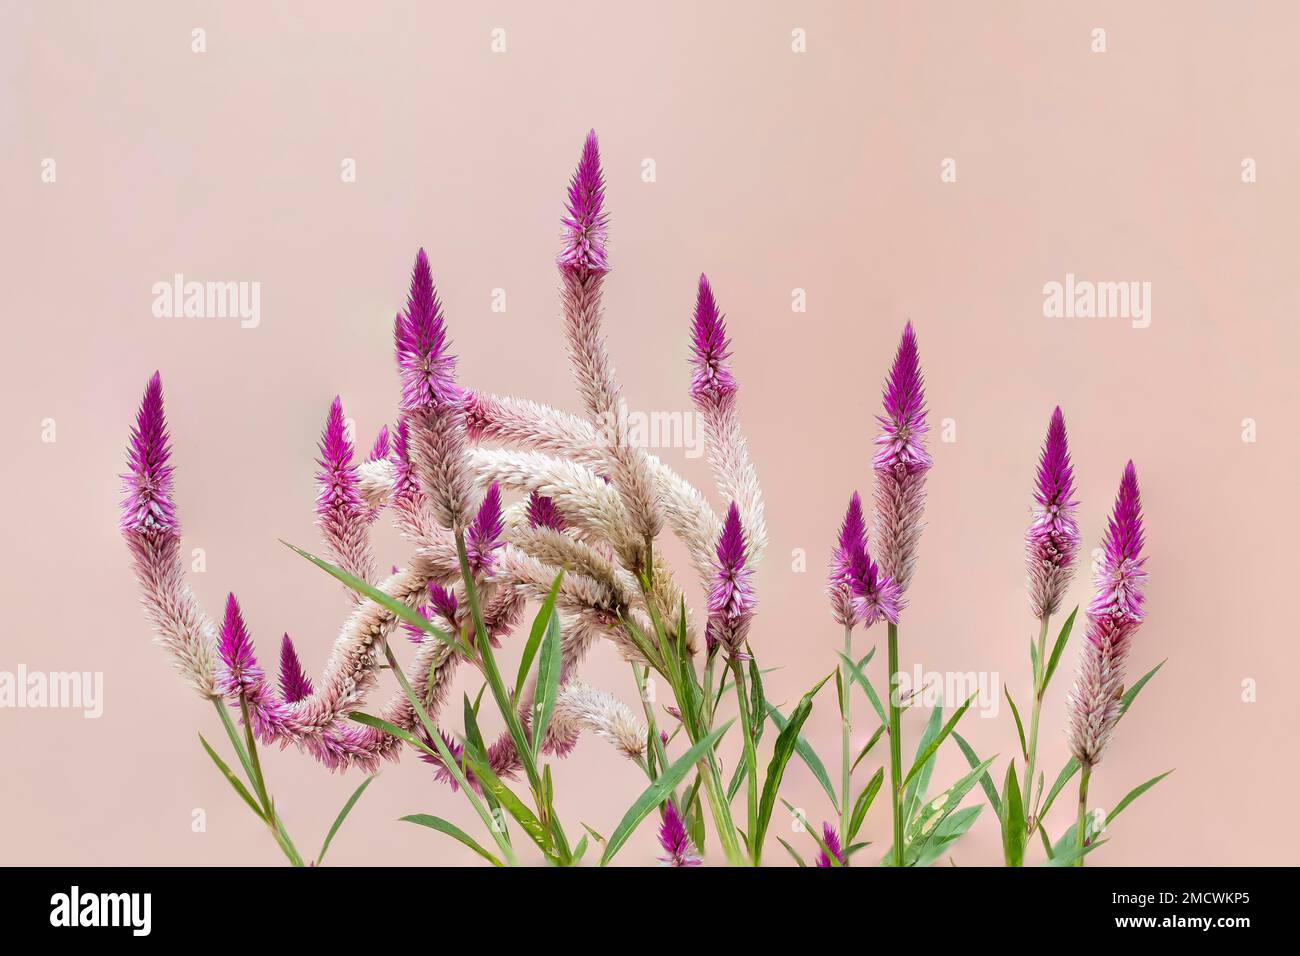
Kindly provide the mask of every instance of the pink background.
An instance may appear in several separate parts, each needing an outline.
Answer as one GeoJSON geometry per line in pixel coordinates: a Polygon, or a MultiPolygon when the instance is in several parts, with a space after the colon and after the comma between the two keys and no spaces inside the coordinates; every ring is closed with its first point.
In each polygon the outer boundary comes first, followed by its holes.
{"type": "MultiPolygon", "coordinates": [[[[1029,619],[1021,549],[1034,461],[1053,404],[1061,403],[1071,430],[1086,548],[1096,547],[1125,459],[1137,460],[1149,529],[1149,617],[1132,650],[1131,678],[1170,659],[1127,717],[1093,782],[1093,804],[1109,808],[1132,786],[1172,766],[1178,771],[1124,813],[1096,864],[1274,864],[1293,861],[1299,838],[1283,812],[1295,787],[1296,641],[1291,615],[1297,454],[1295,229],[1300,158],[1294,8],[1286,4],[616,4],[588,2],[401,7],[378,4],[6,4],[0,12],[0,185],[4,198],[3,492],[7,507],[0,669],[104,671],[105,713],[0,710],[0,860],[16,863],[280,863],[277,849],[206,761],[195,735],[221,736],[213,712],[182,685],[150,640],[115,524],[126,432],[148,375],[163,371],[186,545],[208,555],[194,586],[210,612],[236,590],[267,662],[287,629],[317,674],[346,609],[338,588],[275,541],[313,545],[314,446],[331,397],[340,392],[364,442],[395,410],[390,330],[416,247],[429,250],[467,384],[578,408],[564,359],[553,263],[564,188],[588,127],[600,132],[613,222],[607,337],[633,409],[686,410],[687,331],[697,273],[707,271],[729,316],[745,424],[766,494],[772,546],[758,581],[763,610],[754,637],[772,698],[787,704],[832,667],[839,637],[821,593],[827,553],[850,490],[867,492],[879,385],[905,319],[916,322],[934,421],[955,419],[956,442],[936,442],[922,557],[902,631],[904,667],[999,673],[1027,710],[1029,619]],[[151,316],[151,285],[173,276],[262,283],[262,325],[151,316]],[[1066,276],[1152,282],[1153,323],[1042,317],[1042,286],[1066,276]],[[506,28],[508,53],[490,52],[491,28],[506,28]],[[1090,53],[1091,28],[1107,30],[1108,52],[1090,53]],[[207,53],[190,52],[193,27],[207,29],[207,53]],[[943,158],[957,159],[957,183],[939,181],[943,158]],[[339,181],[343,158],[356,158],[358,182],[339,181]],[[807,54],[790,52],[793,28],[807,30],[807,54]],[[1240,181],[1244,157],[1258,161],[1258,183],[1240,181]],[[791,312],[793,288],[807,289],[808,312],[791,312]],[[508,290],[508,312],[489,311],[496,287],[508,290]],[[191,832],[191,809],[207,810],[207,832],[191,832]],[[40,182],[44,158],[57,160],[57,183],[40,182]],[[57,442],[40,441],[44,418],[57,420],[57,442]],[[1257,421],[1258,442],[1242,442],[1242,419],[1257,421]],[[793,549],[807,550],[807,573],[791,571],[793,549]],[[657,182],[640,181],[645,157],[657,161],[657,182]],[[1242,702],[1244,680],[1257,681],[1257,703],[1242,702]]],[[[448,839],[395,821],[405,812],[437,812],[478,833],[471,811],[410,758],[384,769],[329,852],[331,863],[406,864],[471,861],[448,839]]],[[[565,822],[610,832],[645,780],[600,741],[588,740],[554,770],[565,822]]],[[[334,777],[293,751],[266,757],[276,801],[300,847],[311,852],[360,776],[334,777]]],[[[1078,646],[1073,642],[1046,702],[1041,763],[1051,779],[1066,757],[1063,704],[1078,646]]],[[[1014,728],[1005,705],[996,720],[967,716],[962,729],[982,755],[1014,753],[1014,728]]],[[[1001,862],[997,825],[988,809],[951,856],[963,866],[1001,862]]],[[[583,676],[635,703],[629,668],[601,646],[583,676]]],[[[806,730],[837,775],[838,714],[825,692],[806,730]]],[[[796,762],[785,793],[817,820],[830,814],[818,786],[796,762]]],[[[888,804],[880,800],[865,825],[872,859],[888,844],[888,804]]],[[[644,825],[619,860],[652,862],[653,829],[644,825]]],[[[705,488],[708,468],[677,450],[664,455],[705,488]]],[[[945,747],[934,783],[954,780],[966,764],[945,747]]],[[[1074,810],[1068,790],[1049,821],[1058,836],[1074,810]]],[[[871,675],[883,687],[883,629],[855,645],[881,644],[871,675]]],[[[382,561],[403,559],[395,534],[383,530],[382,561]]],[[[925,716],[912,711],[904,728],[910,753],[925,716]]],[[[1090,597],[1086,572],[1069,602],[1090,597]]]]}

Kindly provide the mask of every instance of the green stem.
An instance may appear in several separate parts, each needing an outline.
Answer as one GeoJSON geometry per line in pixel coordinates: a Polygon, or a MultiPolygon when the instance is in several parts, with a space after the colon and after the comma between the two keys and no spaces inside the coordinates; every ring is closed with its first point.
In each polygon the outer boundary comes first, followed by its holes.
{"type": "MultiPolygon", "coordinates": [[[[851,808],[851,677],[846,664],[841,664],[841,697],[840,706],[842,717],[842,729],[841,808],[840,831],[841,838],[847,845],[851,808]]],[[[844,625],[844,656],[852,660],[852,625],[844,625]]]]}
{"type": "Polygon", "coordinates": [[[1028,833],[1032,833],[1034,810],[1032,784],[1033,786],[1041,707],[1045,692],[1044,679],[1046,672],[1046,662],[1044,658],[1046,650],[1046,639],[1049,623],[1049,615],[1045,614],[1041,619],[1037,647],[1036,665],[1033,680],[1033,697],[1029,739],[1026,760],[1025,782],[1022,788],[1028,833]]]}
{"type": "MultiPolygon", "coordinates": [[[[1080,782],[1078,812],[1076,831],[1076,849],[1081,852],[1085,846],[1085,842],[1087,815],[1087,794],[1091,770],[1091,766],[1086,764],[1082,766],[1080,782]]],[[[1083,867],[1085,862],[1081,854],[1074,862],[1074,867],[1083,867]]]]}
{"type": "Polygon", "coordinates": [[[747,777],[747,832],[750,837],[750,858],[754,866],[759,866],[761,858],[761,848],[756,841],[758,813],[758,786],[757,777],[758,771],[757,758],[746,686],[739,662],[733,655],[729,660],[737,696],[743,737],[744,755],[748,770],[747,777]]]}
{"type": "Polygon", "coordinates": [[[273,837],[293,866],[302,867],[304,863],[294,847],[269,797],[260,763],[246,696],[241,693],[240,698],[241,715],[245,728],[246,746],[249,756],[251,782],[262,805],[266,821],[273,837]]]}
{"type": "Polygon", "coordinates": [[[904,851],[903,836],[904,826],[902,800],[901,710],[898,698],[897,676],[898,670],[898,634],[897,625],[890,623],[888,627],[889,709],[890,763],[891,796],[893,831],[893,866],[904,867],[904,851]]]}
{"type": "MultiPolygon", "coordinates": [[[[646,679],[649,669],[632,662],[632,667],[639,695],[647,722],[648,734],[658,771],[660,775],[668,766],[666,751],[655,720],[653,704],[646,697],[646,679]]],[[[672,795],[675,806],[677,804],[677,797],[675,791],[672,795]]],[[[685,813],[687,808],[677,806],[680,812],[685,813]]],[[[654,774],[652,779],[658,775],[654,774]]]]}

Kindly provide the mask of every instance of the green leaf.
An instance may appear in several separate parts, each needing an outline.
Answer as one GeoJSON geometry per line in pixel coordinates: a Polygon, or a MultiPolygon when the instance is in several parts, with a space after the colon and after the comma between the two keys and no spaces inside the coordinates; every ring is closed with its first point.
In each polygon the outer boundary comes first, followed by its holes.
{"type": "Polygon", "coordinates": [[[360,594],[389,611],[401,619],[419,628],[441,642],[458,651],[465,651],[459,643],[410,607],[369,584],[300,548],[281,539],[281,543],[342,582],[350,589],[360,594]]]}
{"type": "Polygon", "coordinates": [[[1149,780],[1130,791],[1115,807],[1109,814],[1107,820],[1107,825],[1114,821],[1127,806],[1152,787],[1174,771],[1171,769],[1149,780]]]}
{"type": "Polygon", "coordinates": [[[1033,674],[1036,675],[1040,674],[1038,654],[1036,645],[1032,639],[1029,645],[1030,649],[1030,653],[1033,670],[1033,674]]]}
{"type": "MultiPolygon", "coordinates": [[[[880,699],[871,683],[860,666],[841,652],[837,654],[847,666],[851,677],[854,682],[858,683],[867,695],[877,715],[883,724],[888,724],[888,718],[880,699]]],[[[863,659],[864,663],[874,654],[874,649],[863,659]]]]}
{"type": "Polygon", "coordinates": [[[1141,678],[1128,690],[1121,696],[1120,716],[1122,717],[1127,711],[1138,694],[1146,684],[1163,666],[1166,661],[1162,660],[1141,678]]]}
{"type": "Polygon", "coordinates": [[[880,767],[859,795],[853,809],[845,842],[850,844],[858,832],[873,801],[883,782],[884,772],[884,767],[880,767]]]}
{"type": "Polygon", "coordinates": [[[755,746],[759,743],[766,723],[762,718],[766,711],[766,698],[760,670],[755,657],[751,654],[749,662],[749,671],[751,695],[751,712],[754,716],[754,724],[753,731],[755,746]]]}
{"type": "Polygon", "coordinates": [[[532,734],[534,753],[539,755],[556,703],[562,666],[562,634],[558,615],[552,614],[549,620],[541,648],[538,669],[536,716],[532,734]]]}
{"type": "Polygon", "coordinates": [[[920,807],[915,818],[909,825],[906,839],[905,864],[912,867],[922,857],[941,826],[995,760],[996,756],[983,762],[939,796],[920,807]]]}
{"type": "Polygon", "coordinates": [[[524,647],[519,667],[514,695],[516,702],[520,698],[530,669],[552,616],[558,593],[564,574],[562,569],[557,575],[532,624],[529,637],[524,647]]]}
{"type": "Polygon", "coordinates": [[[467,741],[464,750],[464,756],[485,794],[490,794],[520,825],[525,832],[543,852],[549,856],[551,852],[551,835],[537,817],[510,788],[504,784],[490,767],[484,754],[467,741]]]}
{"type": "Polygon", "coordinates": [[[864,746],[855,759],[850,769],[850,772],[854,771],[858,765],[865,757],[887,730],[887,725],[882,723],[876,730],[868,741],[864,746]]]}
{"type": "Polygon", "coordinates": [[[696,764],[719,740],[734,721],[729,721],[704,737],[671,765],[652,783],[643,792],[627,811],[608,841],[600,865],[606,865],[626,842],[639,824],[650,812],[664,802],[676,786],[696,764]]]}
{"type": "Polygon", "coordinates": [[[1045,691],[1055,671],[1070,636],[1078,609],[1077,605],[1065,622],[1052,649],[1039,693],[1045,691]]]}
{"type": "MultiPolygon", "coordinates": [[[[796,752],[826,793],[837,815],[839,811],[838,797],[824,765],[807,739],[801,735],[796,738],[795,748],[796,752]]],[[[779,731],[784,731],[788,724],[787,720],[775,706],[768,702],[767,707],[768,715],[777,726],[779,731]]]]}
{"type": "Polygon", "coordinates": [[[921,771],[915,782],[905,786],[903,801],[905,824],[913,819],[917,805],[925,798],[934,767],[934,759],[923,761],[919,758],[938,733],[942,719],[942,706],[933,708],[918,744],[913,767],[920,767],[921,771]]]}
{"type": "Polygon", "coordinates": [[[926,867],[936,861],[951,844],[955,842],[969,830],[982,811],[984,805],[976,805],[954,811],[949,817],[936,827],[934,835],[924,850],[919,855],[913,865],[917,867],[926,867]]]}
{"type": "Polygon", "coordinates": [[[573,851],[572,858],[572,865],[579,865],[589,846],[589,837],[585,833],[580,839],[573,851]]]}
{"type": "Polygon", "coordinates": [[[344,821],[367,788],[374,780],[376,775],[372,774],[366,778],[352,794],[346,802],[328,832],[316,860],[316,866],[322,862],[331,843],[344,821]]]}
{"type": "Polygon", "coordinates": [[[760,853],[775,804],[779,787],[790,758],[797,748],[799,733],[812,710],[814,697],[830,678],[830,673],[804,695],[792,711],[790,719],[782,728],[775,743],[772,756],[768,764],[766,776],[759,804],[758,818],[751,839],[756,850],[755,857],[760,853]]]}
{"type": "Polygon", "coordinates": [[[807,868],[807,864],[792,846],[783,838],[777,837],[778,842],[783,846],[799,866],[803,868],[807,868]]]}
{"type": "MultiPolygon", "coordinates": [[[[1044,862],[1045,867],[1070,867],[1079,859],[1110,841],[1101,840],[1086,845],[1081,849],[1073,845],[1059,851],[1057,855],[1044,862]]],[[[1071,837],[1075,828],[1071,827],[1071,837]]]]}
{"type": "MultiPolygon", "coordinates": [[[[1001,814],[1001,803],[997,790],[988,774],[984,774],[979,781],[995,814],[1001,814]]],[[[954,731],[952,735],[954,740],[966,758],[970,767],[974,768],[979,765],[980,761],[973,749],[960,734],[954,731]]]]}
{"type": "Polygon", "coordinates": [[[494,865],[501,868],[504,864],[496,856],[476,842],[473,838],[445,819],[426,814],[414,814],[401,817],[400,821],[412,823],[430,828],[452,837],[494,865]]]}
{"type": "Polygon", "coordinates": [[[826,858],[831,868],[838,868],[843,866],[836,854],[832,853],[824,838],[815,826],[810,825],[798,809],[782,797],[781,801],[796,819],[801,819],[805,826],[806,831],[816,842],[821,852],[826,858]]]}
{"type": "Polygon", "coordinates": [[[1023,865],[1024,852],[1026,839],[1024,807],[1015,770],[1015,759],[1009,764],[1004,784],[1001,820],[1001,825],[1005,864],[1010,867],[1019,867],[1023,865]]]}
{"type": "Polygon", "coordinates": [[[1018,734],[1022,757],[1028,761],[1028,750],[1022,721],[1017,707],[1009,692],[1009,688],[1004,684],[1004,694],[1011,708],[1018,734]]]}
{"type": "Polygon", "coordinates": [[[581,824],[588,833],[599,843],[605,846],[606,840],[601,834],[591,827],[584,823],[581,824]]]}
{"type": "MultiPolygon", "coordinates": [[[[938,733],[928,741],[925,747],[918,755],[912,767],[908,772],[903,781],[904,787],[935,754],[946,737],[951,734],[956,725],[975,700],[977,694],[973,694],[958,709],[938,733]]],[[[941,715],[941,708],[936,708],[934,714],[941,715]]],[[[930,723],[936,722],[933,715],[930,723]]]]}
{"type": "Polygon", "coordinates": [[[267,822],[266,818],[262,810],[242,782],[238,779],[200,733],[199,738],[204,749],[220,771],[236,792],[250,807],[260,820],[267,822]]]}

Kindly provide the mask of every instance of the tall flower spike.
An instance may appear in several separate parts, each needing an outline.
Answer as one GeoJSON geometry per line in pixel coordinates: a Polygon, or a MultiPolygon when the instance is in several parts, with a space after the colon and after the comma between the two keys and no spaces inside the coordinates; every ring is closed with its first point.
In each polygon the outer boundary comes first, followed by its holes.
{"type": "Polygon", "coordinates": [[[454,380],[455,358],[450,354],[445,324],[425,250],[421,248],[414,264],[406,311],[398,316],[395,325],[396,354],[402,388],[402,409],[408,419],[412,451],[419,483],[440,524],[461,532],[469,521],[472,491],[466,458],[465,414],[461,390],[454,380]]]}
{"type": "MultiPolygon", "coordinates": [[[[829,823],[823,823],[823,842],[841,866],[845,863],[846,859],[842,851],[838,834],[829,823]]],[[[819,868],[829,868],[832,864],[826,850],[821,850],[815,865],[819,868]]]]}
{"type": "Polygon", "coordinates": [[[568,191],[567,214],[562,220],[564,245],[557,261],[563,270],[582,274],[603,273],[608,271],[606,246],[607,236],[607,215],[604,211],[604,182],[596,133],[594,129],[588,134],[579,163],[571,179],[568,191]]]}
{"type": "Polygon", "coordinates": [[[1104,544],[1104,553],[1095,575],[1097,593],[1087,609],[1088,631],[1081,651],[1075,683],[1066,703],[1070,714],[1069,741],[1073,756],[1085,767],[1095,766],[1101,759],[1119,717],[1124,683],[1125,662],[1133,635],[1143,619],[1144,556],[1140,555],[1144,541],[1139,488],[1134,464],[1130,461],[1125,469],[1104,544]]]}
{"type": "Polygon", "coordinates": [[[224,621],[220,633],[219,650],[221,661],[218,683],[223,695],[233,698],[254,693],[263,680],[264,675],[255,658],[251,640],[238,603],[232,592],[227,598],[224,621]]]}
{"type": "Polygon", "coordinates": [[[743,655],[745,643],[755,610],[756,602],[751,580],[753,571],[746,564],[743,532],[737,505],[733,502],[729,509],[717,547],[717,570],[714,584],[708,599],[709,616],[706,631],[707,646],[711,652],[720,645],[733,657],[743,655]]]}
{"type": "Polygon", "coordinates": [[[852,495],[841,526],[837,543],[833,550],[826,591],[831,603],[833,617],[837,623],[844,627],[855,627],[860,619],[854,607],[854,597],[851,587],[853,556],[857,550],[866,551],[866,529],[859,494],[855,491],[852,495]]]}
{"type": "Polygon", "coordinates": [[[380,429],[372,446],[372,449],[367,460],[371,462],[380,461],[389,458],[391,451],[390,433],[387,425],[383,425],[380,429]]]}
{"type": "Polygon", "coordinates": [[[1026,555],[1031,609],[1036,619],[1045,619],[1056,612],[1073,575],[1073,564],[1078,551],[1079,533],[1074,515],[1077,503],[1073,498],[1073,471],[1069,455],[1065,423],[1058,406],[1052,416],[1038,466],[1033,518],[1026,534],[1026,555]]]}
{"type": "Polygon", "coordinates": [[[553,500],[549,497],[541,495],[534,491],[529,496],[527,508],[527,518],[530,528],[544,528],[556,531],[563,531],[565,527],[564,519],[554,504],[553,500]]]}
{"type": "Polygon", "coordinates": [[[886,575],[897,585],[900,595],[908,588],[915,569],[925,500],[925,475],[932,463],[924,443],[927,430],[924,385],[915,333],[910,322],[905,327],[883,394],[885,414],[877,417],[881,427],[873,463],[876,476],[874,537],[881,565],[886,575]]]}
{"type": "Polygon", "coordinates": [[[659,831],[659,841],[666,855],[658,859],[667,867],[693,867],[701,865],[702,861],[698,852],[687,833],[685,826],[671,799],[665,804],[663,818],[659,831]]]}
{"type": "Polygon", "coordinates": [[[215,697],[215,627],[201,609],[185,579],[185,570],[180,551],[180,530],[172,495],[173,473],[160,374],[155,372],[147,385],[129,440],[120,527],[131,553],[143,605],[157,635],[156,641],[168,651],[176,668],[203,697],[215,697]]]}
{"type": "Polygon", "coordinates": [[[893,624],[897,624],[901,601],[901,594],[897,585],[881,571],[871,558],[865,546],[855,547],[850,556],[847,577],[850,590],[853,596],[853,610],[862,624],[868,628],[879,620],[884,619],[893,624]]]}
{"type": "Polygon", "coordinates": [[[504,524],[499,483],[493,482],[482,499],[476,517],[468,532],[466,549],[471,569],[477,576],[490,573],[495,561],[495,551],[503,545],[504,524]]]}
{"type": "Polygon", "coordinates": [[[287,633],[283,637],[281,649],[279,682],[282,698],[287,703],[295,703],[313,694],[313,686],[302,665],[292,641],[287,633]]]}
{"type": "Polygon", "coordinates": [[[361,497],[357,469],[353,461],[353,445],[347,436],[345,420],[340,398],[336,396],[331,405],[320,443],[319,471],[316,475],[319,489],[316,504],[317,524],[332,554],[343,570],[371,584],[376,580],[376,570],[367,530],[374,514],[361,497]]]}
{"type": "Polygon", "coordinates": [[[737,384],[730,367],[731,348],[724,320],[707,277],[700,274],[692,328],[692,372],[691,397],[702,417],[710,464],[722,499],[738,502],[745,531],[748,558],[752,566],[760,559],[766,547],[767,536],[761,491],[740,426],[737,404],[737,384]]]}

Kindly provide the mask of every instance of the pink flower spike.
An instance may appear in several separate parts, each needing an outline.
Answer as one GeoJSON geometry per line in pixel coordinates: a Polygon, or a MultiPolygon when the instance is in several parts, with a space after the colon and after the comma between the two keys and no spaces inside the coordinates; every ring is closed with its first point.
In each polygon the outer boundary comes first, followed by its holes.
{"type": "Polygon", "coordinates": [[[489,574],[495,563],[495,550],[502,547],[504,526],[501,497],[499,485],[493,482],[482,499],[475,519],[467,535],[466,549],[471,569],[476,576],[489,574]]]}
{"type": "Polygon", "coordinates": [[[1026,532],[1026,553],[1031,609],[1035,617],[1042,620],[1056,612],[1073,575],[1073,564],[1078,551],[1079,533],[1074,515],[1077,503],[1073,498],[1073,471],[1069,455],[1065,424],[1061,409],[1054,410],[1039,461],[1034,498],[1033,520],[1026,532]]]}
{"type": "Polygon", "coordinates": [[[706,628],[706,640],[710,653],[721,644],[732,657],[744,656],[744,647],[756,607],[756,601],[751,581],[753,571],[747,566],[743,534],[738,507],[734,502],[730,506],[719,540],[716,553],[716,576],[708,601],[709,616],[706,628]]]}
{"type": "Polygon", "coordinates": [[[292,641],[287,633],[283,636],[280,659],[280,674],[279,683],[283,700],[287,703],[295,703],[313,694],[313,685],[305,672],[292,641]]]}
{"type": "Polygon", "coordinates": [[[562,218],[564,244],[558,260],[561,269],[579,276],[609,272],[606,246],[608,216],[603,210],[604,196],[604,182],[596,133],[593,128],[587,136],[579,163],[571,179],[568,191],[567,214],[562,218]]]}
{"type": "MultiPolygon", "coordinates": [[[[834,856],[836,861],[842,866],[847,862],[842,850],[838,834],[829,823],[823,823],[823,841],[828,849],[834,856]]],[[[826,850],[821,850],[815,866],[819,868],[829,868],[832,864],[826,850]]]]}
{"type": "Polygon", "coordinates": [[[556,531],[563,531],[566,526],[563,516],[555,506],[551,498],[532,492],[529,498],[527,508],[527,517],[530,528],[545,528],[556,531]]]}
{"type": "Polygon", "coordinates": [[[376,576],[367,530],[374,516],[360,495],[358,471],[353,461],[353,446],[347,435],[345,418],[340,399],[336,396],[331,405],[320,443],[319,471],[316,476],[319,489],[316,504],[317,524],[334,557],[345,571],[368,582],[376,576]]]}
{"type": "Polygon", "coordinates": [[[387,425],[383,425],[377,435],[367,460],[370,462],[380,461],[389,458],[391,451],[390,446],[391,446],[389,430],[387,425]]]}
{"type": "Polygon", "coordinates": [[[218,687],[225,696],[232,698],[254,695],[262,683],[264,675],[256,660],[251,641],[238,603],[233,593],[228,595],[218,646],[221,662],[218,678],[218,687]]]}
{"type": "Polygon", "coordinates": [[[454,380],[456,358],[448,351],[449,343],[441,304],[437,296],[427,255],[422,247],[418,252],[413,268],[406,309],[395,321],[396,353],[402,387],[401,408],[405,411],[425,410],[436,405],[459,402],[460,391],[454,380]]]}
{"type": "Polygon", "coordinates": [[[690,394],[700,408],[717,412],[733,405],[738,386],[728,364],[731,353],[723,315],[720,313],[707,277],[700,274],[692,331],[692,359],[693,372],[690,394]]]}
{"type": "Polygon", "coordinates": [[[671,867],[699,867],[703,861],[687,833],[685,826],[672,801],[665,803],[662,822],[659,831],[659,842],[667,855],[659,858],[664,865],[671,867]]]}
{"type": "Polygon", "coordinates": [[[121,530],[126,533],[149,533],[178,536],[179,530],[172,493],[173,466],[169,463],[171,451],[164,409],[160,372],[155,372],[148,383],[130,435],[127,458],[128,472],[123,476],[125,496],[122,503],[121,530]]]}

